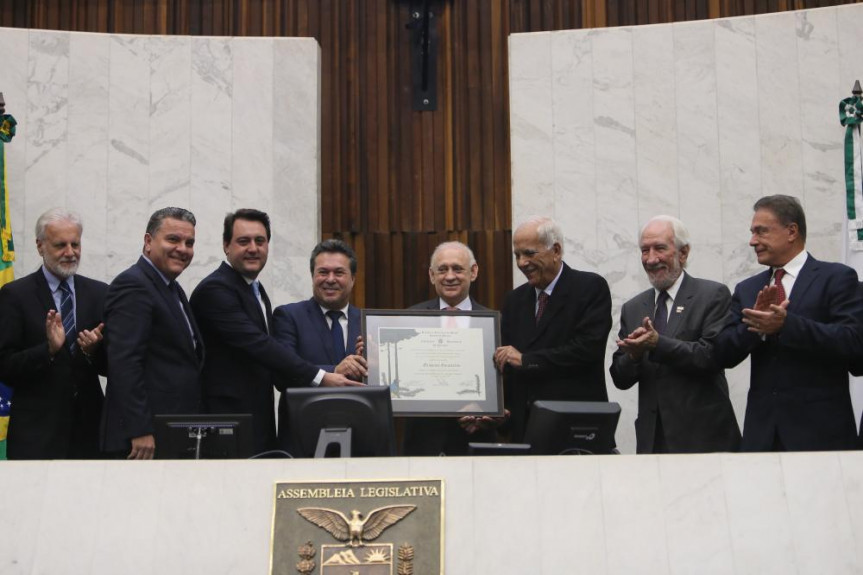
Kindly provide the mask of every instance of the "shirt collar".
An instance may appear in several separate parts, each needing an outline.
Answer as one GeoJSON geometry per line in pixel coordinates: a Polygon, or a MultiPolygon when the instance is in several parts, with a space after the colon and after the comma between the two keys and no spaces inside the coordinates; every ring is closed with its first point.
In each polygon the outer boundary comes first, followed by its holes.
{"type": "Polygon", "coordinates": [[[345,305],[344,307],[339,310],[331,310],[322,306],[319,303],[318,305],[323,315],[327,316],[326,315],[328,311],[341,311],[346,319],[348,316],[348,310],[350,306],[350,304],[345,305]]]}
{"type": "MultiPolygon", "coordinates": [[[[686,271],[682,271],[678,278],[675,281],[669,288],[665,290],[672,301],[676,300],[676,296],[679,290],[683,280],[686,271]]],[[[659,295],[660,290],[654,288],[655,302],[659,295]]]]}
{"type": "Polygon", "coordinates": [[[564,268],[563,262],[561,262],[560,269],[555,277],[544,290],[538,289],[540,288],[535,288],[537,298],[541,292],[544,291],[551,297],[553,290],[561,276],[564,268]]]}
{"type": "MultiPolygon", "coordinates": [[[[42,268],[43,274],[52,293],[56,292],[58,290],[62,280],[51,272],[43,265],[42,268]]],[[[74,282],[74,275],[66,279],[68,285],[73,294],[75,293],[74,282]]]]}
{"type": "MultiPolygon", "coordinates": [[[[799,274],[808,257],[808,253],[804,250],[799,253],[782,267],[785,271],[787,275],[796,278],[799,274]]],[[[771,273],[775,273],[776,268],[772,268],[771,273]]]]}
{"type": "MultiPolygon", "coordinates": [[[[472,311],[472,303],[469,296],[460,302],[455,306],[458,310],[465,311],[472,311]]],[[[451,307],[441,298],[439,298],[439,309],[444,310],[448,307],[451,307]]]]}
{"type": "Polygon", "coordinates": [[[142,255],[146,262],[155,270],[166,286],[170,286],[171,282],[153,263],[146,255],[142,255]]]}

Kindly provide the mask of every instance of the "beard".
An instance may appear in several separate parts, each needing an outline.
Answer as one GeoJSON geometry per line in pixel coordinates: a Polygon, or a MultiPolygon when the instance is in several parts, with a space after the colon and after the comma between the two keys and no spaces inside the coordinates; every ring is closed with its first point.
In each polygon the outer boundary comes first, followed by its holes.
{"type": "Polygon", "coordinates": [[[679,262],[675,261],[671,267],[664,264],[656,266],[645,267],[650,284],[656,289],[660,291],[666,290],[672,286],[677,280],[681,274],[683,269],[679,262]]]}
{"type": "Polygon", "coordinates": [[[69,278],[76,274],[79,263],[80,262],[76,259],[73,261],[65,261],[67,262],[58,261],[49,266],[46,261],[46,267],[57,277],[64,280],[69,278]]]}

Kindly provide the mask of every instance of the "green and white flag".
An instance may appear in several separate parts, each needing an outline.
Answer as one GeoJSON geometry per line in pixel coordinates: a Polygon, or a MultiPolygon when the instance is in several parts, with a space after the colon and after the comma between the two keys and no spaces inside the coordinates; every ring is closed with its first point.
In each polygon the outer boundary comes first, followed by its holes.
{"type": "Polygon", "coordinates": [[[853,251],[863,251],[863,154],[861,154],[861,123],[863,123],[863,98],[855,95],[840,102],[839,107],[840,122],[846,129],[844,145],[846,192],[846,199],[848,226],[848,248],[853,251]]]}

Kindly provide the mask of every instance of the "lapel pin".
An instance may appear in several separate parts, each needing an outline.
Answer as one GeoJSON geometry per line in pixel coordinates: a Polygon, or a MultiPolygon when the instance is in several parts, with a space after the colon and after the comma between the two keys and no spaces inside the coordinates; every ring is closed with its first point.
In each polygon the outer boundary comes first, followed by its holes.
{"type": "Polygon", "coordinates": [[[677,306],[676,309],[676,313],[682,313],[684,310],[684,306],[677,306]]]}

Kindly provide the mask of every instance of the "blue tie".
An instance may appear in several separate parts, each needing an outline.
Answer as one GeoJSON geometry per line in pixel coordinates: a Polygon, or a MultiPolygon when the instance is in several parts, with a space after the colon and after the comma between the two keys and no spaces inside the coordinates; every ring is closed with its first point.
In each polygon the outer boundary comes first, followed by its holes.
{"type": "Polygon", "coordinates": [[[346,347],[342,327],[339,320],[343,315],[341,311],[331,310],[326,312],[326,314],[331,320],[331,334],[334,348],[335,364],[339,363],[346,357],[346,347]]]}
{"type": "Polygon", "coordinates": [[[260,285],[258,280],[254,280],[251,284],[255,296],[260,304],[261,300],[260,285]]]}
{"type": "Polygon", "coordinates": [[[74,313],[74,305],[72,292],[66,280],[62,280],[59,287],[62,292],[60,310],[61,317],[66,337],[66,344],[71,352],[74,347],[76,339],[76,325],[74,313]]]}

